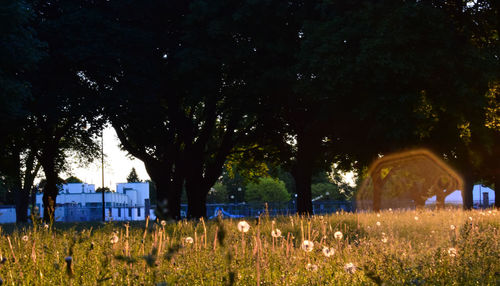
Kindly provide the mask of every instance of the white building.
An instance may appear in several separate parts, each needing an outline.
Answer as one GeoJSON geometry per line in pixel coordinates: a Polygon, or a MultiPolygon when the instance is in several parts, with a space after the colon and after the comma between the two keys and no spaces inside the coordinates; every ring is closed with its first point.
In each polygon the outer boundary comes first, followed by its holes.
{"type": "MultiPolygon", "coordinates": [[[[55,217],[56,221],[97,221],[102,220],[102,193],[96,192],[94,184],[78,183],[70,183],[62,186],[61,190],[56,199],[56,206],[55,217]]],[[[117,183],[116,192],[105,192],[105,212],[106,220],[144,220],[146,216],[146,212],[150,213],[149,194],[149,183],[117,183]]],[[[36,204],[39,210],[43,210],[42,194],[37,194],[36,199],[36,204]]],[[[39,215],[43,216],[42,211],[39,215]]]]}
{"type": "MultiPolygon", "coordinates": [[[[474,207],[489,207],[494,206],[495,198],[495,191],[487,187],[480,185],[475,185],[473,188],[473,203],[474,207]]],[[[459,190],[451,193],[445,198],[445,203],[454,204],[463,204],[462,192],[459,190]]],[[[436,196],[433,196],[426,201],[426,204],[436,204],[436,196]]]]}

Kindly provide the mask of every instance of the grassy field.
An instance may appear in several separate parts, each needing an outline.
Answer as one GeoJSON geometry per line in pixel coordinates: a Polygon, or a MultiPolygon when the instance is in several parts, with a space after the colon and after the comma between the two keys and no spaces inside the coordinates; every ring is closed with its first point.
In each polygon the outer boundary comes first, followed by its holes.
{"type": "Polygon", "coordinates": [[[145,222],[128,224],[114,223],[87,225],[54,225],[37,224],[21,229],[0,229],[0,277],[5,285],[257,285],[383,285],[500,285],[500,212],[493,210],[478,211],[444,210],[440,211],[388,211],[377,214],[363,214],[343,213],[326,216],[302,217],[265,217],[246,220],[248,226],[239,220],[185,221],[171,223],[145,222]]]}

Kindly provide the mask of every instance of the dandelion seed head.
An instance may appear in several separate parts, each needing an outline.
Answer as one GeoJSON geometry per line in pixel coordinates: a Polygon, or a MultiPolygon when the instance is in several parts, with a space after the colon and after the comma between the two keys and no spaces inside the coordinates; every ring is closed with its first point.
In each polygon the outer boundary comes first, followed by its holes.
{"type": "Polygon", "coordinates": [[[377,226],[381,226],[381,224],[378,220],[376,223],[377,226]]]}
{"type": "Polygon", "coordinates": [[[337,230],[334,234],[335,239],[340,240],[344,237],[343,236],[342,232],[338,231],[337,230]]]}
{"type": "Polygon", "coordinates": [[[250,225],[245,221],[240,221],[237,226],[238,230],[241,232],[245,233],[249,231],[250,225]]]}
{"type": "Polygon", "coordinates": [[[166,226],[166,221],[165,220],[161,220],[161,222],[160,222],[162,226],[166,226]]]}
{"type": "Polygon", "coordinates": [[[311,252],[314,248],[314,244],[313,242],[308,240],[304,240],[302,244],[302,249],[307,252],[311,252]]]}
{"type": "Polygon", "coordinates": [[[450,229],[453,230],[455,230],[456,229],[455,225],[451,224],[453,225],[450,225],[450,229]]]}
{"type": "Polygon", "coordinates": [[[113,233],[113,234],[110,239],[110,241],[113,245],[114,244],[118,243],[119,239],[117,235],[115,234],[117,233],[113,233]]]}
{"type": "Polygon", "coordinates": [[[193,238],[191,237],[186,237],[185,240],[186,243],[191,244],[194,242],[193,238]]]}
{"type": "Polygon", "coordinates": [[[280,230],[279,229],[275,229],[274,231],[273,229],[271,233],[272,237],[277,238],[281,237],[282,234],[280,230]]]}
{"type": "Polygon", "coordinates": [[[385,237],[384,237],[380,240],[384,243],[387,243],[388,239],[385,237]]]}
{"type": "Polygon", "coordinates": [[[313,272],[318,270],[318,266],[314,264],[309,263],[306,265],[306,269],[310,271],[314,271],[313,272]]]}
{"type": "Polygon", "coordinates": [[[355,265],[352,263],[347,263],[344,267],[344,269],[347,273],[352,274],[354,274],[355,273],[357,269],[355,265]]]}
{"type": "Polygon", "coordinates": [[[456,257],[457,255],[457,250],[454,248],[452,247],[447,250],[449,251],[447,251],[450,257],[456,257]]]}
{"type": "Polygon", "coordinates": [[[26,235],[25,234],[22,238],[23,241],[27,242],[29,239],[30,238],[26,235]]]}
{"type": "Polygon", "coordinates": [[[334,255],[335,251],[334,248],[330,248],[325,246],[326,247],[323,247],[322,251],[324,255],[324,256],[329,257],[333,255],[334,255]]]}
{"type": "Polygon", "coordinates": [[[415,221],[418,221],[420,219],[418,218],[420,217],[416,216],[414,217],[415,221]]]}

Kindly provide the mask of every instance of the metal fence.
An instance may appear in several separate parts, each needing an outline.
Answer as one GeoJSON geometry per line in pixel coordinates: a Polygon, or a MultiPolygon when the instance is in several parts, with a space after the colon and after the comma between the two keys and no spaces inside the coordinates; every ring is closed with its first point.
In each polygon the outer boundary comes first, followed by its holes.
{"type": "MultiPolygon", "coordinates": [[[[210,218],[218,215],[219,211],[221,211],[223,215],[237,217],[256,217],[263,213],[267,212],[270,216],[287,215],[292,215],[297,213],[297,210],[295,201],[291,201],[287,203],[245,203],[209,204],[206,205],[207,211],[206,215],[210,218]]],[[[350,212],[354,211],[354,204],[349,201],[316,201],[312,203],[313,205],[313,214],[317,215],[322,214],[334,213],[340,211],[350,212]]],[[[187,204],[181,204],[181,216],[185,217],[187,213],[187,204]]]]}

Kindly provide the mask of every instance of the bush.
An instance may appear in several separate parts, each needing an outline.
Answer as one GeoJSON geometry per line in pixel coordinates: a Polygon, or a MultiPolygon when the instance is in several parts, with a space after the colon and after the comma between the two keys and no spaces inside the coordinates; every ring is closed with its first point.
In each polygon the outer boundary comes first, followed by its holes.
{"type": "Polygon", "coordinates": [[[260,178],[257,183],[251,183],[247,185],[245,195],[245,199],[249,202],[288,202],[290,199],[290,195],[286,190],[284,182],[280,180],[272,178],[260,178]]]}

